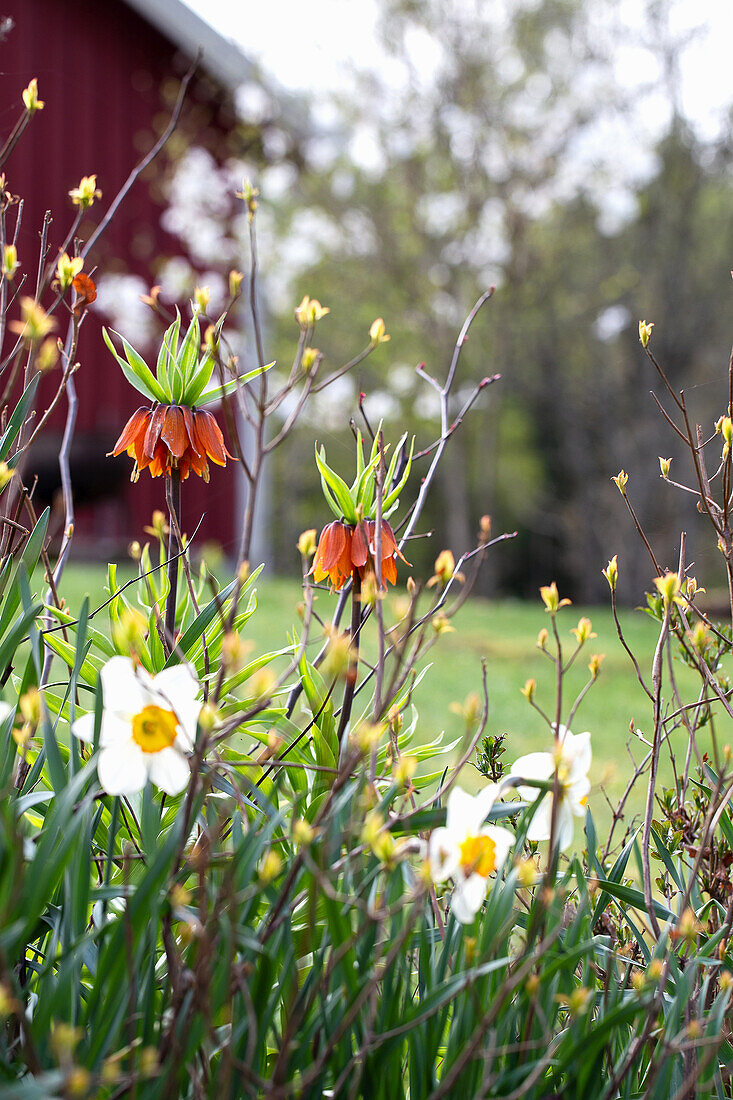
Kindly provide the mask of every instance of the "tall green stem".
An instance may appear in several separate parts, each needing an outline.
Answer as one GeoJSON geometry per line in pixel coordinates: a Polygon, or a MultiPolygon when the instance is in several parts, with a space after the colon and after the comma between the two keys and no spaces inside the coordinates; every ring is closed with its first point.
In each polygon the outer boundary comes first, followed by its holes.
{"type": "Polygon", "coordinates": [[[173,650],[175,639],[175,619],[177,599],[178,565],[178,555],[181,549],[177,533],[180,529],[180,504],[181,486],[180,473],[178,469],[173,469],[166,476],[166,496],[169,513],[169,532],[167,556],[168,560],[167,572],[169,585],[169,592],[167,597],[165,613],[165,648],[169,653],[173,650]]]}
{"type": "Polygon", "coordinates": [[[350,654],[346,685],[343,698],[338,733],[339,743],[349,722],[358,672],[359,648],[359,637],[361,626],[361,578],[357,569],[354,569],[352,577],[352,608],[350,634],[351,639],[350,654]]]}

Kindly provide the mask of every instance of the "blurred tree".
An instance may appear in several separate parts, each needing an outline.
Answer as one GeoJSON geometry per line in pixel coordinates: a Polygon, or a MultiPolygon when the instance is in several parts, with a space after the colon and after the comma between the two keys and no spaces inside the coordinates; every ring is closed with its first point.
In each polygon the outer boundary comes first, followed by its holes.
{"type": "MultiPolygon", "coordinates": [[[[675,455],[675,440],[656,412],[647,390],[656,386],[638,343],[638,318],[655,320],[654,346],[676,382],[692,391],[695,413],[709,426],[723,392],[708,385],[727,364],[724,302],[733,243],[728,163],[698,141],[683,119],[675,84],[680,43],[665,31],[669,3],[652,4],[652,24],[671,103],[669,131],[657,147],[650,180],[637,189],[625,221],[607,229],[604,183],[630,174],[617,160],[637,156],[629,137],[621,155],[604,128],[630,106],[615,84],[609,60],[613,42],[599,30],[610,7],[604,0],[510,0],[502,5],[456,0],[384,0],[384,65],[361,79],[357,97],[341,104],[340,129],[319,143],[317,169],[303,175],[292,200],[295,232],[312,238],[313,261],[303,265],[298,291],[318,296],[333,309],[317,336],[328,361],[346,359],[375,316],[384,314],[393,340],[342,390],[340,404],[318,415],[319,437],[350,451],[346,428],[362,390],[369,419],[392,418],[395,437],[405,420],[426,445],[432,401],[413,369],[422,358],[434,374],[446,368],[463,316],[488,284],[500,287],[472,330],[461,365],[467,380],[502,371],[502,383],[489,389],[449,447],[438,494],[425,520],[437,531],[432,542],[411,546],[411,558],[424,570],[444,545],[458,553],[470,545],[479,515],[492,512],[496,529],[519,529],[518,541],[494,559],[486,584],[527,594],[554,577],[578,600],[603,598],[602,566],[614,551],[621,555],[623,593],[637,602],[650,573],[611,477],[623,466],[633,475],[629,489],[665,564],[675,565],[679,524],[693,518],[658,480],[658,454],[675,455]]],[[[278,563],[291,563],[298,507],[283,510],[278,563]]],[[[275,329],[278,359],[286,358],[294,332],[290,314],[275,329]]],[[[301,441],[299,500],[307,500],[311,442],[301,441]]],[[[293,484],[292,453],[280,460],[279,484],[293,484]]]]}

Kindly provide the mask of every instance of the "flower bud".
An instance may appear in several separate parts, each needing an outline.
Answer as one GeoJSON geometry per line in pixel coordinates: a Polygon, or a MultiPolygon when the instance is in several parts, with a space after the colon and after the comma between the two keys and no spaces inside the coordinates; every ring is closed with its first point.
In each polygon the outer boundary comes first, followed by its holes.
{"type": "Polygon", "coordinates": [[[670,468],[672,459],[670,458],[664,459],[666,458],[659,457],[660,470],[662,478],[667,479],[669,475],[670,468]]]}
{"type": "Polygon", "coordinates": [[[302,532],[297,543],[297,548],[302,557],[306,559],[310,559],[316,551],[317,533],[316,529],[309,529],[302,532]]]}
{"type": "Polygon", "coordinates": [[[557,613],[557,611],[563,607],[571,604],[571,600],[567,598],[560,599],[556,582],[553,581],[551,585],[540,587],[540,594],[545,606],[547,612],[553,615],[557,613]]]}
{"type": "Polygon", "coordinates": [[[88,208],[93,204],[95,200],[102,197],[102,192],[96,187],[96,174],[81,178],[78,187],[74,188],[68,193],[73,205],[78,206],[83,210],[88,208]]]}
{"type": "Polygon", "coordinates": [[[599,674],[601,666],[605,656],[604,654],[592,654],[589,662],[588,667],[592,680],[596,680],[599,674]]]}
{"type": "Polygon", "coordinates": [[[655,578],[654,582],[656,587],[663,599],[665,609],[669,609],[673,602],[677,602],[681,588],[680,576],[677,573],[669,571],[662,577],[655,578]]]}
{"type": "Polygon", "coordinates": [[[227,672],[232,673],[239,671],[244,665],[247,656],[251,649],[251,643],[245,642],[237,632],[231,631],[224,635],[221,645],[221,660],[227,672]]]}
{"type": "Polygon", "coordinates": [[[194,300],[197,308],[200,312],[205,314],[208,308],[210,300],[210,288],[207,286],[197,286],[194,290],[194,300]]]}
{"type": "Polygon", "coordinates": [[[646,348],[649,343],[652,334],[652,330],[654,326],[654,322],[648,323],[645,321],[639,321],[639,338],[643,347],[646,348]]]}
{"type": "Polygon", "coordinates": [[[2,262],[2,273],[7,280],[12,280],[19,266],[17,254],[17,247],[13,244],[8,244],[4,247],[2,262]]]}
{"type": "Polygon", "coordinates": [[[37,688],[30,688],[27,692],[22,695],[19,700],[19,709],[25,721],[35,729],[40,721],[41,708],[40,695],[37,688]]]}
{"type": "Polygon", "coordinates": [[[597,637],[596,633],[592,631],[592,621],[586,617],[582,617],[578,622],[577,626],[570,631],[575,635],[579,645],[582,645],[591,638],[597,637]]]}
{"type": "Polygon", "coordinates": [[[395,766],[393,775],[395,784],[401,788],[410,788],[412,779],[416,773],[418,762],[416,758],[411,756],[401,756],[395,766]]]}
{"type": "Polygon", "coordinates": [[[282,869],[282,860],[279,854],[271,848],[261,860],[258,871],[260,881],[263,886],[269,885],[280,873],[282,869]]]}
{"type": "Polygon", "coordinates": [[[148,626],[148,622],[141,612],[133,608],[123,608],[118,621],[113,624],[111,630],[112,640],[118,653],[125,655],[140,652],[144,645],[144,641],[148,626]]]}
{"type": "Polygon", "coordinates": [[[81,257],[71,257],[65,252],[58,258],[57,269],[57,277],[61,290],[66,290],[72,283],[74,279],[82,269],[84,264],[84,259],[81,257]]]}
{"type": "Polygon", "coordinates": [[[432,617],[431,624],[434,631],[437,637],[450,632],[455,632],[455,628],[451,625],[447,616],[441,612],[432,617]]]}
{"type": "Polygon", "coordinates": [[[243,181],[241,190],[236,193],[236,197],[242,200],[247,207],[248,213],[248,221],[252,222],[258,206],[259,189],[253,186],[250,180],[246,178],[243,181]]]}
{"type": "Polygon", "coordinates": [[[539,631],[536,644],[538,649],[545,650],[549,637],[549,631],[545,628],[543,628],[539,631]]]}
{"type": "Polygon", "coordinates": [[[366,756],[377,748],[383,732],[383,726],[366,722],[362,722],[352,733],[350,739],[359,752],[366,756]]]}
{"type": "Polygon", "coordinates": [[[9,467],[5,461],[0,461],[0,493],[12,479],[15,473],[15,470],[9,467]]]}
{"type": "Polygon", "coordinates": [[[21,315],[21,321],[10,322],[9,328],[14,332],[20,335],[26,345],[34,345],[40,343],[56,326],[55,320],[47,315],[42,306],[31,297],[27,296],[20,299],[21,315]]]}
{"type": "Polygon", "coordinates": [[[602,574],[606,579],[612,592],[616,590],[618,575],[618,570],[617,555],[615,555],[609,561],[606,569],[602,570],[602,574]]]}
{"type": "Polygon", "coordinates": [[[22,93],[22,100],[26,109],[31,115],[44,108],[45,102],[38,98],[38,93],[37,78],[33,77],[22,93]]]}
{"type": "Polygon", "coordinates": [[[294,843],[299,847],[306,846],[310,846],[315,838],[315,829],[306,821],[302,819],[296,819],[293,823],[293,828],[292,833],[294,843]]]}
{"type": "Polygon", "coordinates": [[[55,367],[59,359],[59,346],[57,338],[48,336],[42,343],[36,359],[36,365],[42,373],[47,373],[55,367]]]}
{"type": "Polygon", "coordinates": [[[533,678],[529,678],[525,683],[524,687],[520,689],[525,698],[531,703],[533,700],[536,689],[536,680],[533,678]]]}
{"type": "Polygon", "coordinates": [[[323,307],[318,300],[311,300],[306,294],[295,311],[295,317],[299,324],[304,329],[313,325],[331,311],[328,307],[323,307]]]}
{"type": "Polygon", "coordinates": [[[244,278],[244,273],[236,270],[237,269],[232,269],[229,273],[228,279],[229,295],[231,299],[235,299],[240,294],[243,280],[244,278]]]}
{"type": "Polygon", "coordinates": [[[369,333],[371,344],[375,347],[390,340],[390,336],[386,332],[384,320],[380,317],[375,320],[370,327],[369,333]]]}
{"type": "Polygon", "coordinates": [[[616,485],[624,498],[626,495],[626,486],[628,482],[628,476],[623,469],[615,477],[610,478],[616,485]]]}

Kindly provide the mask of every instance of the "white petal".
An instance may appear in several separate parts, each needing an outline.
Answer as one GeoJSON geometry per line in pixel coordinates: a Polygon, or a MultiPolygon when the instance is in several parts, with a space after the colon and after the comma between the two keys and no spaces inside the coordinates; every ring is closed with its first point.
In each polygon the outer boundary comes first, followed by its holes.
{"type": "Polygon", "coordinates": [[[0,725],[15,711],[15,707],[8,703],[0,699],[0,725]]]}
{"type": "Polygon", "coordinates": [[[466,879],[462,879],[457,883],[451,899],[451,909],[457,920],[464,924],[472,923],[485,898],[489,880],[477,874],[473,874],[466,879]]]}
{"type": "Polygon", "coordinates": [[[131,659],[118,655],[113,657],[102,667],[100,675],[103,691],[104,708],[130,717],[142,710],[145,703],[140,674],[141,669],[137,673],[131,659]]]}
{"type": "Polygon", "coordinates": [[[198,719],[203,703],[195,700],[183,700],[176,703],[174,710],[179,722],[178,729],[177,747],[182,751],[192,751],[195,743],[198,719]]]}
{"type": "Polygon", "coordinates": [[[463,835],[476,831],[472,826],[476,813],[475,797],[461,788],[453,786],[449,794],[447,800],[446,828],[453,833],[457,832],[463,835]]]}
{"type": "Polygon", "coordinates": [[[72,734],[82,741],[88,743],[93,741],[95,714],[91,712],[81,716],[74,721],[71,726],[71,730],[72,734]]]}
{"type": "Polygon", "coordinates": [[[119,716],[119,712],[103,710],[100,731],[100,746],[105,747],[119,743],[125,743],[132,738],[132,724],[131,719],[119,716]]]}
{"type": "MultiPolygon", "coordinates": [[[[512,765],[510,775],[527,779],[533,779],[547,781],[553,776],[555,769],[553,754],[546,752],[534,752],[521,757],[512,765]]],[[[534,801],[540,793],[539,788],[519,786],[518,791],[521,798],[528,801],[534,801]]]]}
{"type": "Polygon", "coordinates": [[[560,851],[564,851],[569,847],[572,842],[574,829],[573,817],[570,808],[565,799],[561,799],[559,804],[557,818],[557,842],[560,851]]]}
{"type": "Polygon", "coordinates": [[[175,795],[181,792],[188,785],[191,774],[187,758],[174,748],[168,747],[155,753],[147,754],[149,758],[147,762],[148,770],[151,781],[166,793],[170,795],[175,795]]]}
{"type": "Polygon", "coordinates": [[[147,770],[141,749],[131,740],[126,743],[120,742],[102,748],[99,753],[97,768],[100,783],[105,792],[111,795],[126,795],[142,790],[147,780],[147,770]]]}
{"type": "Polygon", "coordinates": [[[527,839],[533,841],[540,841],[549,839],[551,823],[552,803],[553,799],[552,794],[547,794],[535,812],[527,832],[527,839]]]}
{"type": "Polygon", "coordinates": [[[572,813],[580,817],[584,817],[587,809],[587,797],[591,787],[590,780],[585,776],[566,788],[565,795],[565,799],[570,807],[572,813]]]}
{"type": "Polygon", "coordinates": [[[172,709],[177,710],[177,702],[185,700],[194,701],[200,690],[200,685],[191,666],[184,664],[179,664],[163,670],[152,678],[152,688],[166,699],[172,709]]]}
{"type": "Polygon", "coordinates": [[[589,732],[585,732],[574,737],[572,747],[572,758],[570,780],[573,781],[578,777],[587,775],[591,767],[592,757],[590,734],[589,732]]]}
{"type": "Polygon", "coordinates": [[[491,783],[478,792],[474,798],[474,802],[476,817],[476,830],[480,829],[485,822],[487,817],[493,806],[499,794],[499,784],[495,783],[491,783]]]}
{"type": "Polygon", "coordinates": [[[441,882],[452,876],[458,868],[460,861],[460,851],[451,831],[444,827],[438,827],[432,831],[429,839],[428,854],[431,876],[434,881],[441,882]]]}

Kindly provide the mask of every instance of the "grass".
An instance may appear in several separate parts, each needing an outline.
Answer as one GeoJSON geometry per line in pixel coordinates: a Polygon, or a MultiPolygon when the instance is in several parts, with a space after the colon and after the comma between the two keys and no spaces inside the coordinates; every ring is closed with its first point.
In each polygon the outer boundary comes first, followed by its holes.
{"type": "MultiPolygon", "coordinates": [[[[474,599],[466,603],[455,620],[455,631],[440,638],[428,657],[431,667],[415,694],[422,738],[427,740],[442,732],[448,742],[463,736],[465,721],[451,704],[463,705],[470,693],[481,693],[482,659],[486,664],[490,710],[486,733],[506,735],[506,760],[510,762],[523,753],[549,748],[548,725],[523,696],[520,689],[530,677],[537,681],[536,702],[554,719],[556,696],[554,665],[535,646],[539,629],[550,624],[542,604],[474,599]]],[[[638,761],[647,750],[629,731],[630,721],[647,734],[651,727],[651,705],[637,681],[631,662],[619,643],[609,608],[564,608],[558,620],[563,644],[571,653],[575,640],[570,631],[582,614],[591,618],[597,636],[588,642],[564,681],[563,721],[588,676],[587,664],[591,653],[605,654],[600,675],[580,706],[573,722],[573,731],[591,730],[594,758],[591,776],[594,786],[591,803],[601,837],[612,815],[600,789],[601,783],[611,803],[617,804],[633,771],[628,749],[638,761]]],[[[300,626],[295,609],[302,597],[297,582],[276,577],[257,581],[259,608],[247,626],[247,635],[259,652],[281,648],[300,626]]],[[[72,565],[65,574],[61,592],[73,610],[88,592],[94,606],[105,599],[106,570],[99,565],[72,565]]],[[[657,633],[655,623],[643,612],[629,610],[622,613],[623,630],[648,682],[657,633]]],[[[335,599],[326,592],[318,592],[315,609],[324,620],[331,615],[335,599]]],[[[642,810],[645,784],[638,785],[629,805],[633,814],[642,810]]],[[[683,759],[687,747],[683,731],[677,731],[674,748],[677,759],[683,759]]],[[[672,769],[668,754],[663,754],[661,765],[662,782],[672,783],[672,769]]],[[[474,768],[466,768],[463,782],[470,787],[484,782],[474,768]]],[[[687,669],[675,667],[681,684],[694,687],[695,679],[687,669]]],[[[733,730],[719,727],[722,743],[732,739],[733,730]]],[[[386,616],[389,620],[393,597],[387,601],[386,616]]]]}

